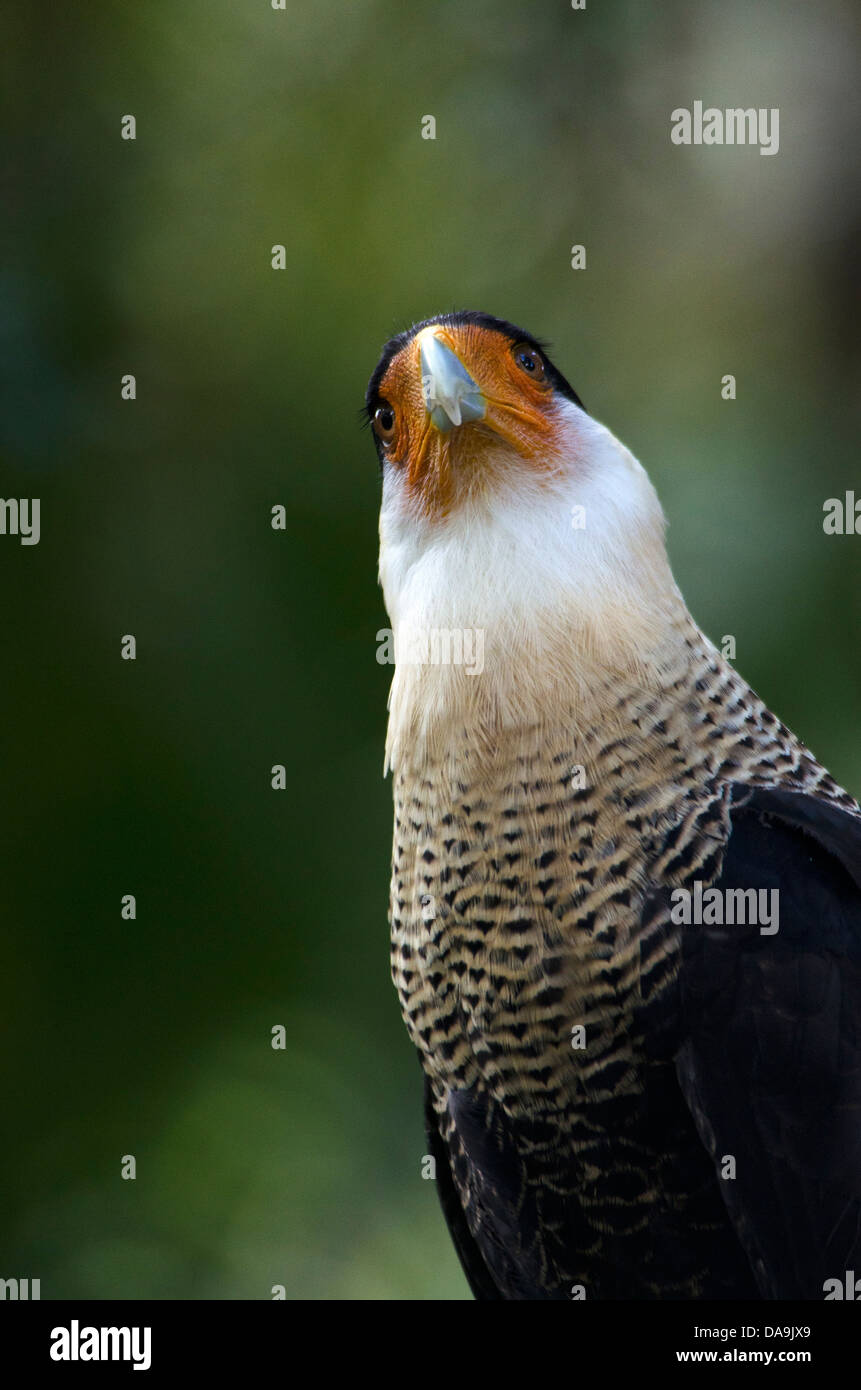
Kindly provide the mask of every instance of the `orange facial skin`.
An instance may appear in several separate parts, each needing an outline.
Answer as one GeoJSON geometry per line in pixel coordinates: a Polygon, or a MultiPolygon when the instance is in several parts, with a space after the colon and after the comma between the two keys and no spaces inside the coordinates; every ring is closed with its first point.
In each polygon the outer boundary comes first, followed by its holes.
{"type": "Polygon", "coordinates": [[[533,468],[542,472],[552,468],[558,414],[552,383],[545,374],[543,356],[528,343],[514,343],[502,332],[472,323],[451,325],[439,322],[412,337],[392,359],[378,385],[379,396],[395,413],[392,431],[377,431],[387,460],[405,472],[406,485],[417,504],[430,516],[444,516],[450,511],[459,487],[478,487],[501,440],[533,468]],[[481,392],[486,405],[485,417],[441,431],[432,421],[426,405],[422,382],[421,343],[423,334],[430,332],[453,352],[481,392]],[[535,359],[535,369],[530,372],[518,360],[518,347],[535,359]]]}

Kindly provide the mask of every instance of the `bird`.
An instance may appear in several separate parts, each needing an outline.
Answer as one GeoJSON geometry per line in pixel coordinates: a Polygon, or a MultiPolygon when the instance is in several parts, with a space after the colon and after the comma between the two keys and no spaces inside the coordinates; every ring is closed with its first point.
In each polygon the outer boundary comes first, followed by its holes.
{"type": "Polygon", "coordinates": [[[643,465],[585,407],[540,340],[506,320],[476,311],[455,311],[417,323],[385,343],[364,399],[382,474],[379,573],[394,649],[385,756],[395,807],[389,918],[392,980],[423,1072],[427,1144],[444,1217],[472,1294],[477,1300],[595,1300],[824,1299],[829,1282],[861,1267],[861,807],[766,706],[695,623],[669,568],[663,511],[643,465]]]}

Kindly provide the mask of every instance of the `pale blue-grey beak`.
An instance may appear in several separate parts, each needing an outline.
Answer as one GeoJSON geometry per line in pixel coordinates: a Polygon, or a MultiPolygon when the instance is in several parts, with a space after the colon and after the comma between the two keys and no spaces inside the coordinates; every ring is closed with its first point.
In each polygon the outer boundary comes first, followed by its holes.
{"type": "Polygon", "coordinates": [[[445,433],[464,423],[483,419],[486,412],[486,402],[478,386],[458,358],[430,328],[422,333],[420,340],[420,363],[423,394],[426,408],[433,424],[440,432],[445,433]]]}

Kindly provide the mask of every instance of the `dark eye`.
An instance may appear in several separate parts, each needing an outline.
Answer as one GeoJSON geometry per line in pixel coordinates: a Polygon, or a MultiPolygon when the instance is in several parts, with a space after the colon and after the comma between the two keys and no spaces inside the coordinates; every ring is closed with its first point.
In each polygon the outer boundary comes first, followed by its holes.
{"type": "Polygon", "coordinates": [[[373,418],[373,428],[385,446],[389,446],[393,442],[395,431],[395,413],[389,405],[383,404],[377,408],[373,418]]]}
{"type": "Polygon", "coordinates": [[[536,383],[543,384],[547,382],[545,365],[540,353],[535,349],[526,344],[517,344],[512,351],[514,358],[520,368],[529,375],[536,383]]]}

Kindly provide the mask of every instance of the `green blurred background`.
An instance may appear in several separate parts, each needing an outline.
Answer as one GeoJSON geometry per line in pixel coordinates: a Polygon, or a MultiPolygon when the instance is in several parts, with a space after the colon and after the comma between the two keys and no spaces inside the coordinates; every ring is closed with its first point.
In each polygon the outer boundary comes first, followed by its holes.
{"type": "Polygon", "coordinates": [[[42,1297],[268,1298],[273,1284],[306,1298],[466,1298],[432,1184],[421,1180],[420,1079],[389,979],[386,925],[391,791],[381,777],[388,670],[377,664],[375,633],[386,621],[376,578],[377,463],[356,413],[382,341],[415,318],[460,306],[495,312],[546,338],[584,401],[646,464],[668,511],[671,559],[694,614],[713,638],[735,635],[739,670],[852,791],[861,793],[861,537],[823,535],[822,501],[861,484],[859,468],[859,9],[854,3],[595,3],[578,13],[564,0],[296,3],[156,0],[23,9],[2,21],[9,131],[4,156],[2,495],[42,498],[42,542],[33,548],[1,536],[3,669],[0,741],[3,865],[0,1205],[0,1277],[41,1278],[42,1297]],[[671,145],[670,111],[693,103],[780,108],[780,152],[671,145]],[[570,269],[571,244],[587,246],[587,270],[570,269]],[[120,377],[136,374],[137,400],[120,400],[120,377]],[[737,375],[738,400],[721,401],[723,374],[737,375]],[[272,764],[287,766],[287,791],[270,789],[272,764]],[[119,659],[124,633],[137,636],[137,661],[119,659]],[[120,919],[124,893],[137,895],[137,921],[120,919]],[[137,1156],[137,1180],[120,1180],[122,1155],[137,1156]],[[286,506],[287,532],[271,530],[270,507],[286,506]],[[120,139],[122,115],[136,115],[137,141],[120,139]],[[273,244],[287,246],[287,270],[269,268],[273,244]],[[437,140],[419,138],[424,114],[436,116],[437,140]],[[286,1050],[269,1046],[275,1024],[287,1028],[286,1050]]]}

